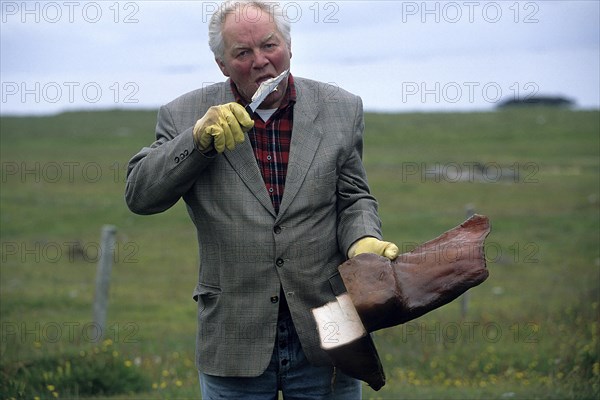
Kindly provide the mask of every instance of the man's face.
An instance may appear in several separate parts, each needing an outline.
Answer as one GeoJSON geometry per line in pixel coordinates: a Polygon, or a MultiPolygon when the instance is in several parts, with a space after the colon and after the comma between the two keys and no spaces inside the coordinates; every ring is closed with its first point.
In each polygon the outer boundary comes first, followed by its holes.
{"type": "MultiPolygon", "coordinates": [[[[241,95],[248,103],[262,81],[278,76],[282,72],[290,67],[291,52],[277,28],[272,16],[266,12],[254,7],[246,7],[226,16],[223,26],[224,54],[223,59],[216,59],[223,74],[232,79],[241,95]]],[[[287,78],[278,85],[278,90],[269,95],[259,107],[264,109],[277,108],[283,99],[287,86],[287,78]]]]}

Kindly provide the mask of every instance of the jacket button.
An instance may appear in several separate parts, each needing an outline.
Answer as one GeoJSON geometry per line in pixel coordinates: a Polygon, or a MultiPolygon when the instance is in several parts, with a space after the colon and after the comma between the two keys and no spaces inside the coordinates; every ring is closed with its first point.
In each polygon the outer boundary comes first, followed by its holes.
{"type": "Polygon", "coordinates": [[[280,234],[282,230],[282,228],[278,225],[276,225],[273,230],[275,234],[280,234]]]}
{"type": "Polygon", "coordinates": [[[279,267],[282,267],[284,264],[284,260],[280,258],[279,257],[276,261],[276,265],[279,267]]]}
{"type": "Polygon", "coordinates": [[[278,300],[278,296],[272,296],[270,299],[272,303],[277,303],[279,299],[278,300]]]}

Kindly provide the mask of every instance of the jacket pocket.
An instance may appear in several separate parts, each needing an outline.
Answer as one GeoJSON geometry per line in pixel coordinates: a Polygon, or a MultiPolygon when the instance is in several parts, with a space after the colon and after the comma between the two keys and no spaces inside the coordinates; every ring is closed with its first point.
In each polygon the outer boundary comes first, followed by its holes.
{"type": "Polygon", "coordinates": [[[206,298],[215,297],[221,294],[221,288],[214,286],[198,283],[196,287],[193,292],[193,297],[194,301],[199,302],[203,297],[206,298]]]}
{"type": "Polygon", "coordinates": [[[193,296],[194,300],[198,303],[198,317],[199,319],[202,315],[204,319],[207,314],[211,312],[216,307],[219,297],[221,293],[221,288],[215,286],[211,286],[199,283],[196,287],[194,291],[193,296]]]}

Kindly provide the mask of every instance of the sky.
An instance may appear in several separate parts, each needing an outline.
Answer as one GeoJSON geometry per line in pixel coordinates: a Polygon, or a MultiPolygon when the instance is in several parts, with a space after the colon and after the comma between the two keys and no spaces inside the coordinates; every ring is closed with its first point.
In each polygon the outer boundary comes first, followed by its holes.
{"type": "MultiPolygon", "coordinates": [[[[382,112],[491,111],[505,100],[535,96],[562,96],[573,100],[578,108],[600,109],[600,4],[599,0],[537,1],[320,1],[280,1],[292,29],[292,74],[334,84],[362,97],[365,111],[382,112]]],[[[80,110],[156,108],[189,91],[224,79],[208,47],[207,23],[220,1],[5,1],[0,3],[0,68],[2,89],[0,107],[1,115],[38,115],[80,110]]]]}

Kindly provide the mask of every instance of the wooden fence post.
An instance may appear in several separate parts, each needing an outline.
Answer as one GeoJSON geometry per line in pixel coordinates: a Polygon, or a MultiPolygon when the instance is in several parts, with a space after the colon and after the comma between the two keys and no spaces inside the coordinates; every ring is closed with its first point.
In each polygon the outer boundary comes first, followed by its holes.
{"type": "Polygon", "coordinates": [[[96,287],[93,308],[93,316],[95,325],[99,333],[96,337],[96,341],[101,340],[105,333],[106,327],[106,321],[109,295],[110,279],[116,240],[116,234],[117,230],[115,226],[109,225],[103,225],[101,233],[100,255],[97,268],[96,283],[96,287]]]}

